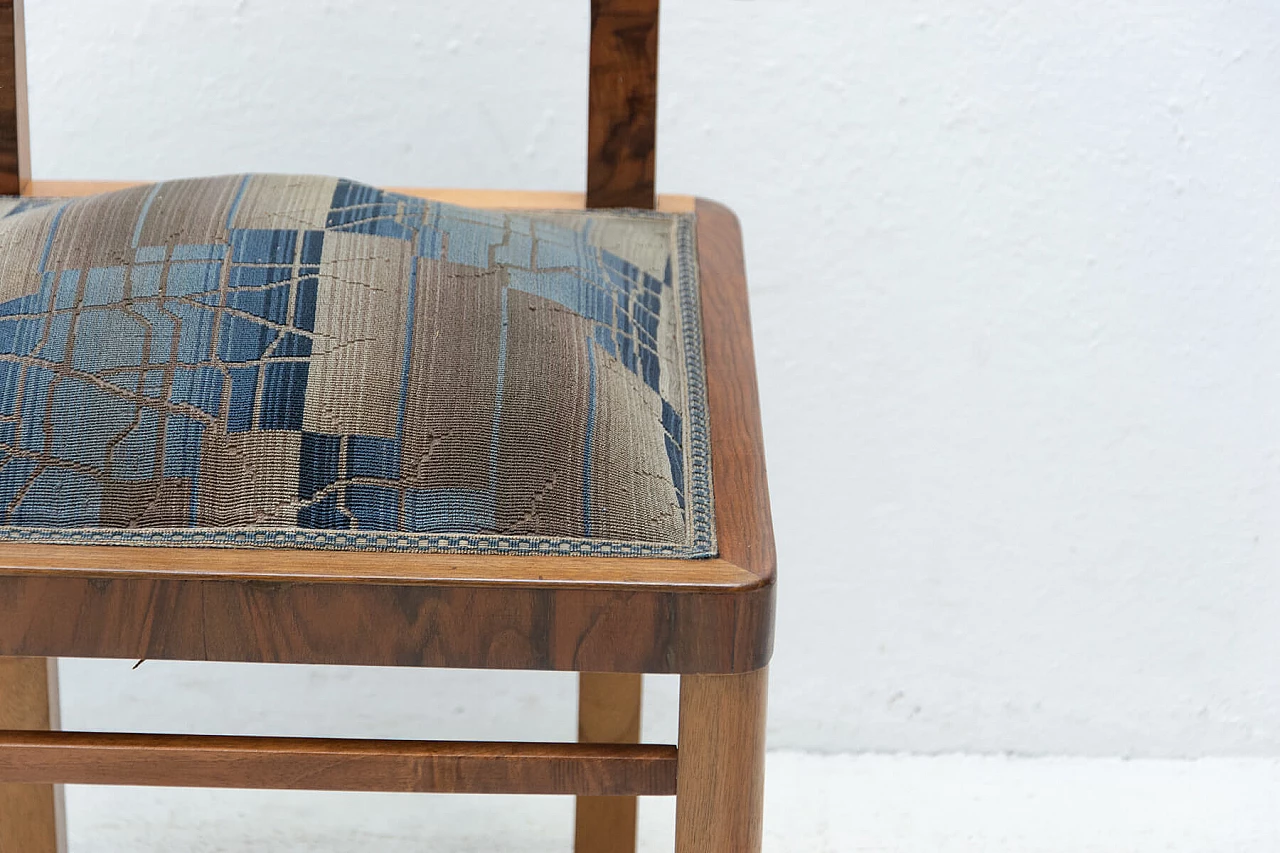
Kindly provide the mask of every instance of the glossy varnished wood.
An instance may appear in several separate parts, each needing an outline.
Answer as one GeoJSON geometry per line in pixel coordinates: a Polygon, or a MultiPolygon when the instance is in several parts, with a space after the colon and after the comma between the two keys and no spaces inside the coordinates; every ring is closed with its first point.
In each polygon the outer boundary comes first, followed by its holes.
{"type": "Polygon", "coordinates": [[[22,0],[0,0],[0,194],[17,194],[30,176],[29,168],[25,44],[22,0]]]}
{"type": "MultiPolygon", "coordinates": [[[[61,788],[50,784],[22,784],[0,780],[0,853],[58,853],[65,850],[65,820],[62,808],[61,788]]],[[[56,660],[41,658],[0,658],[0,730],[46,730],[59,728],[56,660]]]]}
{"type": "Polygon", "coordinates": [[[760,853],[762,842],[767,686],[767,668],[740,675],[681,676],[676,831],[676,853],[760,853]]]}
{"type": "MultiPolygon", "coordinates": [[[[641,741],[642,675],[627,673],[582,673],[579,677],[578,741],[584,743],[632,744],[641,741]]],[[[631,853],[635,850],[637,806],[635,797],[614,796],[598,797],[578,797],[576,805],[574,853],[631,853]]]]}
{"type": "Polygon", "coordinates": [[[256,580],[161,579],[48,573],[0,576],[0,654],[193,660],[648,672],[709,672],[748,670],[764,663],[768,640],[763,634],[771,601],[767,587],[736,593],[604,588],[428,584],[412,586],[347,582],[300,583],[256,580]],[[738,637],[752,637],[748,645],[736,645],[738,637]]]}
{"type": "Polygon", "coordinates": [[[333,582],[419,585],[423,584],[524,585],[567,587],[596,585],[603,581],[630,587],[669,589],[701,588],[734,591],[753,585],[759,578],[752,573],[725,560],[669,560],[640,558],[564,557],[386,552],[349,552],[294,549],[272,549],[57,545],[0,541],[0,574],[83,574],[101,577],[246,579],[282,582],[333,582]]]}
{"type": "Polygon", "coordinates": [[[653,208],[654,198],[659,0],[591,0],[590,71],[588,133],[587,206],[592,208],[611,207],[653,208]]]}
{"type": "MultiPolygon", "coordinates": [[[[735,217],[717,204],[697,201],[698,232],[717,520],[721,557],[707,560],[477,556],[467,555],[0,544],[0,655],[82,656],[640,672],[744,672],[764,666],[771,653],[774,563],[739,234],[735,217]]],[[[544,207],[562,205],[564,196],[481,194],[416,190],[417,195],[479,205],[544,207]]],[[[33,183],[27,189],[34,194],[86,194],[102,186],[33,183]]],[[[689,201],[678,197],[664,203],[688,209],[689,201]]]]}
{"type": "Polygon", "coordinates": [[[675,792],[677,759],[676,747],[656,745],[624,745],[444,742],[17,731],[0,731],[0,780],[13,782],[290,789],[351,791],[621,795],[669,795],[675,792]]]}
{"type": "Polygon", "coordinates": [[[747,571],[764,583],[772,583],[776,570],[776,556],[765,465],[764,446],[740,225],[731,210],[711,200],[696,200],[698,247],[709,407],[712,438],[713,483],[720,559],[747,571]]]}

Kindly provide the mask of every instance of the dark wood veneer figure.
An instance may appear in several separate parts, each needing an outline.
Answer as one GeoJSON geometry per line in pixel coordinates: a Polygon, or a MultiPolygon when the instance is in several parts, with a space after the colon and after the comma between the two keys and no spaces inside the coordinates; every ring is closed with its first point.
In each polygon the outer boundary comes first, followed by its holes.
{"type": "MultiPolygon", "coordinates": [[[[178,548],[0,543],[0,853],[54,853],[65,848],[59,784],[74,783],[350,790],[572,794],[578,797],[575,849],[580,853],[634,850],[636,795],[676,795],[678,853],[747,853],[761,849],[766,671],[772,648],[775,562],[740,233],[734,214],[712,201],[654,194],[658,0],[592,0],[587,193],[573,194],[403,190],[419,196],[493,208],[633,207],[696,211],[719,557],[705,560],[178,548]],[[455,743],[58,732],[56,658],[60,656],[561,670],[580,672],[579,742],[575,744],[455,743]],[[679,746],[639,744],[641,681],[642,672],[681,674],[679,746]]],[[[114,188],[107,183],[31,182],[28,163],[22,0],[0,0],[0,193],[71,197],[114,188]]]]}

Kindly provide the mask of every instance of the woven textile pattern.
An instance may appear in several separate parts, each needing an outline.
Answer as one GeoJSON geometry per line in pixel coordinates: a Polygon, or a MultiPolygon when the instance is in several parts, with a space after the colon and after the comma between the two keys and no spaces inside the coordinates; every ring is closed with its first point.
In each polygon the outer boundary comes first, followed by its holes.
{"type": "Polygon", "coordinates": [[[692,217],[634,212],[512,212],[477,210],[426,201],[335,178],[243,175],[159,183],[76,200],[0,200],[0,538],[58,542],[702,557],[715,554],[692,217]]]}

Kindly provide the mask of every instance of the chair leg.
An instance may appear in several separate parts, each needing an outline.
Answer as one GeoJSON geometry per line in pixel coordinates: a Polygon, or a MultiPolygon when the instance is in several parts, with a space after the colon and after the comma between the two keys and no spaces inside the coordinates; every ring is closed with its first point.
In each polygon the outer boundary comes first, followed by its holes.
{"type": "Polygon", "coordinates": [[[687,675],[681,677],[678,756],[676,838],[676,853],[760,853],[762,842],[767,669],[740,675],[687,675]]]}
{"type": "MultiPolygon", "coordinates": [[[[0,784],[0,853],[66,853],[65,818],[62,805],[62,786],[45,785],[0,784]]],[[[18,730],[55,729],[59,727],[56,660],[51,658],[0,658],[0,729],[18,730]]]]}
{"type": "MultiPolygon", "coordinates": [[[[581,673],[579,683],[579,741],[586,743],[638,743],[640,735],[642,675],[626,673],[581,673]]],[[[576,798],[575,838],[574,853],[634,853],[636,841],[636,797],[581,797],[576,798]]]]}

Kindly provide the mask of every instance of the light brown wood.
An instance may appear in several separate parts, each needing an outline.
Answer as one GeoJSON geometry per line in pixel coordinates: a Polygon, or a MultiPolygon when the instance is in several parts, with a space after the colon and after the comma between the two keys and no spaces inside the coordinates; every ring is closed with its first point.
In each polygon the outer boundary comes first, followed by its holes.
{"type": "Polygon", "coordinates": [[[767,669],[741,675],[681,676],[677,797],[676,853],[760,853],[762,842],[767,669]]]}
{"type": "Polygon", "coordinates": [[[579,715],[578,738],[581,743],[639,743],[641,728],[642,675],[627,673],[581,673],[579,681],[579,715]]]}
{"type": "MultiPolygon", "coordinates": [[[[65,823],[60,786],[45,784],[7,784],[0,782],[0,853],[63,853],[65,849],[65,823]]],[[[41,658],[0,658],[0,729],[21,730],[46,730],[59,727],[56,660],[41,658]]]]}
{"type": "Polygon", "coordinates": [[[774,580],[776,556],[765,465],[764,446],[740,225],[734,212],[715,202],[699,198],[696,203],[699,267],[704,325],[704,344],[712,441],[713,485],[720,557],[750,572],[768,584],[774,580]]]}
{"type": "Polygon", "coordinates": [[[592,557],[559,557],[393,552],[350,552],[289,549],[273,549],[55,545],[34,543],[0,542],[0,575],[42,573],[98,577],[248,579],[278,582],[329,581],[419,585],[446,585],[500,583],[576,586],[604,582],[634,587],[664,589],[712,588],[730,592],[755,585],[759,578],[735,565],[719,559],[694,560],[592,557]]]}
{"type": "Polygon", "coordinates": [[[22,0],[0,0],[0,194],[17,194],[30,175],[24,11],[22,0]]]}
{"type": "MultiPolygon", "coordinates": [[[[390,191],[447,203],[489,209],[581,209],[585,207],[585,194],[580,192],[502,190],[442,188],[390,187],[390,191]]],[[[139,185],[146,181],[64,181],[36,180],[24,184],[23,195],[43,197],[75,197],[113,191],[139,185]]],[[[693,212],[697,198],[687,195],[663,194],[657,198],[657,209],[662,212],[676,213],[693,212]]]]}
{"type": "Polygon", "coordinates": [[[28,783],[58,782],[88,784],[256,788],[353,791],[624,795],[669,795],[674,793],[677,752],[674,746],[537,743],[488,743],[16,731],[0,731],[0,780],[28,783]]]}
{"type": "MultiPolygon", "coordinates": [[[[615,673],[582,673],[579,677],[579,742],[627,744],[640,742],[643,675],[615,673]]],[[[636,839],[636,799],[632,797],[579,797],[576,802],[574,853],[634,853],[636,839]]]]}

